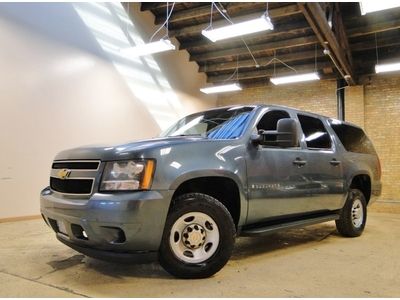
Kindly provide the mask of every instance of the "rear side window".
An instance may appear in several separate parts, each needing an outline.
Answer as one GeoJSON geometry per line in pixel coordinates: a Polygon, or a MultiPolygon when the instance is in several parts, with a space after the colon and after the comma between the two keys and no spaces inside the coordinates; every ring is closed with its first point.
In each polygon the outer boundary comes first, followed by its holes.
{"type": "Polygon", "coordinates": [[[336,124],[330,121],[331,126],[334,131],[347,151],[351,152],[360,153],[371,154],[375,155],[376,153],[372,143],[366,135],[362,129],[350,125],[344,124],[336,124]]]}
{"type": "Polygon", "coordinates": [[[299,121],[301,125],[302,130],[305,136],[305,140],[308,148],[315,149],[331,149],[331,139],[322,122],[320,119],[308,116],[302,115],[298,115],[299,121]]]}

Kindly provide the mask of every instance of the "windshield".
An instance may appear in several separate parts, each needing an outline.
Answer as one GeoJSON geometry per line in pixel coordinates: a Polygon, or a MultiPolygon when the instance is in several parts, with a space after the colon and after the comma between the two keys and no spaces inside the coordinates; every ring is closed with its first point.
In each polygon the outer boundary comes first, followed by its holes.
{"type": "Polygon", "coordinates": [[[194,114],[181,119],[161,134],[161,137],[174,136],[200,136],[212,139],[233,139],[239,137],[243,133],[246,124],[249,118],[250,112],[255,108],[247,106],[246,107],[240,106],[242,107],[235,107],[212,110],[194,114]]]}

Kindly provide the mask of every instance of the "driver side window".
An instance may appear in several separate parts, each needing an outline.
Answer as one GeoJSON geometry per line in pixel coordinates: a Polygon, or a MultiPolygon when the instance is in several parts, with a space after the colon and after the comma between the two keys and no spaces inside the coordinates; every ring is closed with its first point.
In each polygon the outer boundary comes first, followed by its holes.
{"type": "Polygon", "coordinates": [[[286,118],[290,118],[289,114],[285,111],[279,110],[274,110],[272,111],[266,112],[260,120],[257,125],[257,132],[260,130],[276,130],[277,128],[277,122],[281,119],[286,118]]]}
{"type": "MultiPolygon", "coordinates": [[[[279,110],[272,110],[274,111],[269,111],[264,114],[258,123],[256,127],[258,133],[261,131],[276,131],[277,129],[277,124],[280,119],[289,118],[290,118],[289,114],[285,111],[279,110]]],[[[277,135],[270,135],[269,136],[265,136],[265,139],[272,143],[276,142],[277,135]]],[[[277,146],[270,146],[273,147],[279,147],[277,146]]]]}

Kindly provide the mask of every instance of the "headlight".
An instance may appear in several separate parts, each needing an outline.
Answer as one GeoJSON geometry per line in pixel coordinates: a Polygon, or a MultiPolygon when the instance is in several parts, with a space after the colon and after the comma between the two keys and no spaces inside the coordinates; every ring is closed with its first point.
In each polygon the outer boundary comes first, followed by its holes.
{"type": "Polygon", "coordinates": [[[155,164],[153,160],[131,160],[127,161],[123,161],[107,162],[104,170],[100,187],[100,191],[130,190],[145,190],[150,188],[154,171],[155,164]]]}

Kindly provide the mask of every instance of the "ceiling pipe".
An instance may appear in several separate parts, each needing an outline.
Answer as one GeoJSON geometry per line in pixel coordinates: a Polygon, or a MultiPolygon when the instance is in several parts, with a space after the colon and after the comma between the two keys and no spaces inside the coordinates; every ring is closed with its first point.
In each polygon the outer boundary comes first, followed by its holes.
{"type": "Polygon", "coordinates": [[[329,56],[329,57],[334,64],[337,69],[342,77],[347,80],[349,79],[349,75],[346,75],[338,64],[336,60],[332,55],[330,50],[328,49],[327,49],[328,47],[324,49],[324,51],[323,51],[325,55],[329,56]]]}

